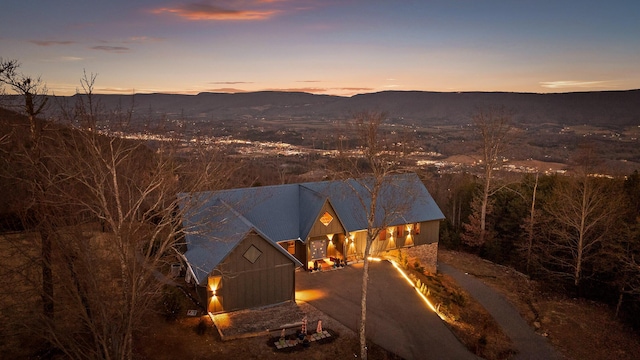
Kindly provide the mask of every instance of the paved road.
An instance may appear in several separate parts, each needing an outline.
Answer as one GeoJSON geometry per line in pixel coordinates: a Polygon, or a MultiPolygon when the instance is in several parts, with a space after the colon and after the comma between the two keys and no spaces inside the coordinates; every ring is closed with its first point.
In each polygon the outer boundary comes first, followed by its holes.
{"type": "MultiPolygon", "coordinates": [[[[371,262],[368,300],[367,337],[380,346],[408,360],[415,359],[478,359],[464,347],[444,324],[440,318],[427,307],[415,291],[388,262],[371,262]]],[[[356,264],[342,269],[318,273],[296,273],[296,291],[300,293],[303,300],[357,332],[360,310],[362,264],[356,264]]]]}
{"type": "Polygon", "coordinates": [[[521,316],[517,310],[501,295],[474,277],[466,274],[447,264],[441,263],[438,266],[439,271],[450,276],[485,308],[493,317],[506,334],[510,337],[518,351],[514,359],[539,359],[543,360],[562,359],[561,355],[551,346],[545,338],[535,333],[525,320],[521,316]]]}

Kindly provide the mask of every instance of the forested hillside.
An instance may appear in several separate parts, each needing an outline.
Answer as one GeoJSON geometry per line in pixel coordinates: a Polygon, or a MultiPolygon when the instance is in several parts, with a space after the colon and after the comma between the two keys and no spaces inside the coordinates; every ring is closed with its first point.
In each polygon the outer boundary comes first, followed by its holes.
{"type": "Polygon", "coordinates": [[[390,91],[357,95],[349,97],[282,92],[224,93],[201,93],[197,95],[157,94],[113,95],[94,95],[109,109],[133,107],[136,117],[142,118],[151,114],[165,114],[172,118],[188,118],[196,120],[231,120],[267,118],[276,119],[290,119],[331,120],[346,119],[356,112],[369,109],[384,111],[396,122],[421,125],[434,124],[468,124],[471,115],[480,107],[491,105],[505,106],[514,113],[516,122],[526,124],[591,125],[617,128],[640,124],[640,90],[598,92],[538,94],[497,92],[493,93],[473,92],[448,93],[413,91],[390,91]]]}

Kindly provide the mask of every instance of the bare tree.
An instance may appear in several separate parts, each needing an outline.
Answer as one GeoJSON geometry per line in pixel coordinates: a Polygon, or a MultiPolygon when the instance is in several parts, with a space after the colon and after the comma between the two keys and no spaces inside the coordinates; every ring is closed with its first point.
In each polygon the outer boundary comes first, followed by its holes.
{"type": "Polygon", "coordinates": [[[622,234],[613,241],[607,244],[605,252],[606,257],[605,264],[606,270],[615,272],[615,278],[614,283],[618,290],[618,298],[614,317],[618,318],[622,308],[625,298],[640,296],[640,225],[637,221],[630,226],[624,226],[622,234]]]}
{"type": "Polygon", "coordinates": [[[622,213],[625,217],[621,217],[621,223],[618,227],[622,230],[619,236],[615,237],[611,242],[607,243],[604,270],[615,273],[615,284],[618,290],[618,299],[615,312],[615,318],[619,316],[625,299],[631,297],[637,299],[640,294],[640,173],[636,170],[624,180],[623,186],[623,191],[624,197],[619,205],[623,209],[622,213]]]}
{"type": "Polygon", "coordinates": [[[53,250],[52,225],[48,220],[46,205],[51,203],[47,202],[49,183],[38,175],[47,172],[48,165],[44,160],[44,154],[47,150],[42,149],[41,143],[43,138],[43,121],[38,118],[47,104],[47,91],[46,86],[41,79],[24,74],[19,71],[20,63],[16,60],[4,60],[0,58],[0,84],[8,86],[15,94],[15,98],[9,104],[27,117],[29,122],[29,137],[18,142],[18,149],[12,155],[13,161],[21,164],[21,170],[7,175],[16,178],[26,190],[26,197],[21,204],[24,224],[26,228],[36,228],[40,235],[40,263],[42,271],[42,294],[43,312],[48,319],[53,319],[54,313],[54,286],[51,259],[53,250]]]}
{"type": "Polygon", "coordinates": [[[491,227],[487,228],[486,214],[493,212],[493,203],[491,199],[487,199],[487,203],[483,203],[481,197],[474,195],[472,198],[470,206],[471,212],[468,217],[467,222],[461,224],[464,231],[461,235],[462,241],[469,246],[478,250],[484,245],[487,240],[491,239],[494,235],[491,227]],[[485,214],[484,222],[482,217],[483,211],[485,214]]]}
{"type": "Polygon", "coordinates": [[[472,241],[472,245],[483,245],[487,240],[487,217],[490,207],[490,198],[495,192],[497,187],[493,183],[494,173],[500,166],[505,149],[508,144],[512,128],[511,124],[512,116],[504,107],[490,107],[490,108],[478,111],[472,118],[475,131],[480,135],[482,156],[481,160],[482,174],[482,188],[479,198],[478,214],[474,215],[477,219],[478,225],[468,228],[474,232],[467,234],[466,239],[477,238],[472,241]]]}
{"type": "Polygon", "coordinates": [[[47,90],[46,86],[40,77],[34,77],[22,74],[18,70],[20,66],[17,60],[4,60],[0,57],[0,83],[7,85],[14,92],[22,98],[22,104],[17,105],[29,119],[31,136],[33,141],[39,140],[40,124],[37,120],[37,116],[39,116],[44,109],[47,103],[47,90]]]}
{"type": "Polygon", "coordinates": [[[143,144],[112,137],[108,138],[84,131],[74,134],[59,145],[62,151],[59,160],[66,164],[65,172],[59,175],[69,180],[64,188],[58,187],[59,201],[72,211],[72,231],[60,236],[64,240],[61,248],[67,258],[68,270],[74,286],[66,286],[68,298],[77,300],[69,302],[69,316],[76,315],[77,321],[50,331],[50,339],[70,357],[87,356],[110,359],[132,359],[134,332],[139,329],[150,306],[160,290],[156,275],[175,240],[178,227],[174,215],[177,187],[174,164],[171,158],[150,154],[143,144]],[[81,325],[92,338],[84,341],[76,341],[68,336],[76,324],[81,325]],[[81,231],[76,230],[82,223],[101,224],[81,231]]]}
{"type": "Polygon", "coordinates": [[[384,131],[383,124],[386,119],[386,113],[365,111],[356,114],[350,128],[344,132],[350,134],[342,137],[339,143],[338,176],[346,180],[357,197],[367,224],[366,235],[366,242],[363,254],[364,261],[363,268],[361,308],[359,328],[360,358],[367,359],[366,334],[367,304],[367,293],[369,281],[369,274],[370,258],[374,241],[386,227],[395,220],[407,205],[407,194],[408,189],[399,189],[392,183],[390,175],[399,172],[398,162],[403,150],[407,149],[406,145],[393,140],[393,133],[384,131]],[[383,196],[386,199],[393,198],[399,201],[382,201],[383,196]],[[396,188],[397,196],[389,196],[396,188]],[[348,135],[353,135],[354,139],[350,143],[348,135]],[[351,143],[356,146],[355,149],[348,147],[351,143]]]}
{"type": "MultiPolygon", "coordinates": [[[[129,359],[133,357],[134,337],[145,328],[145,318],[152,312],[162,290],[170,281],[165,276],[167,261],[175,261],[173,247],[179,246],[183,229],[179,221],[181,209],[177,205],[177,193],[198,190],[214,190],[227,184],[237,164],[228,165],[215,149],[203,144],[184,149],[182,139],[166,139],[152,148],[142,141],[130,140],[96,131],[96,124],[108,120],[113,114],[104,112],[92,96],[95,76],[85,74],[83,81],[84,94],[81,101],[60,116],[72,118],[76,128],[55,127],[55,131],[35,133],[43,135],[38,147],[38,156],[34,155],[30,131],[24,131],[22,151],[6,151],[8,164],[14,173],[8,175],[19,183],[26,181],[18,191],[30,194],[21,205],[25,218],[38,220],[37,227],[12,243],[11,254],[19,254],[25,258],[20,269],[12,269],[11,278],[30,279],[21,283],[29,290],[56,285],[56,309],[47,306],[46,300],[53,304],[53,293],[44,292],[45,316],[33,315],[35,321],[24,323],[41,331],[36,335],[61,351],[69,358],[129,359]],[[24,242],[33,238],[50,245],[46,253],[32,255],[24,242]],[[38,262],[48,254],[47,262],[49,273],[33,277],[31,258],[38,262]],[[41,286],[32,282],[48,276],[50,280],[41,286]]],[[[20,132],[11,132],[10,140],[15,143],[20,132]]],[[[10,300],[0,296],[3,305],[10,300]]]]}
{"type": "Polygon", "coordinates": [[[536,172],[535,177],[535,181],[532,190],[529,217],[525,223],[525,231],[527,236],[526,249],[526,270],[529,274],[532,259],[535,233],[537,217],[536,205],[538,184],[539,182],[539,174],[540,173],[536,172]]]}
{"type": "Polygon", "coordinates": [[[614,236],[615,224],[621,212],[619,205],[621,201],[619,189],[615,186],[615,182],[608,179],[595,176],[592,172],[598,160],[594,149],[588,147],[580,150],[576,157],[575,175],[559,180],[554,189],[553,196],[545,208],[549,216],[546,226],[547,235],[546,242],[543,246],[543,254],[548,270],[571,279],[577,291],[580,291],[580,286],[584,276],[585,265],[590,264],[603,253],[603,243],[610,241],[614,236]]]}
{"type": "MultiPolygon", "coordinates": [[[[526,260],[526,272],[530,274],[530,267],[531,267],[534,255],[534,241],[537,231],[538,220],[540,211],[536,207],[539,182],[539,172],[536,172],[531,188],[530,195],[527,188],[519,190],[509,187],[504,188],[516,194],[523,200],[529,202],[529,213],[527,218],[525,218],[521,227],[523,231],[525,239],[524,243],[519,246],[522,251],[524,251],[526,260]]],[[[521,184],[523,187],[527,186],[529,175],[527,175],[521,184]]]]}
{"type": "Polygon", "coordinates": [[[162,275],[184,230],[181,225],[177,193],[214,187],[229,179],[228,167],[208,162],[219,157],[205,157],[207,150],[202,148],[193,149],[200,155],[195,162],[179,156],[180,141],[167,140],[151,149],[144,142],[98,133],[94,127],[102,116],[108,116],[97,111],[100,107],[92,99],[94,75],[88,78],[85,73],[85,97],[75,110],[84,126],[57,139],[58,153],[50,162],[59,164],[55,177],[64,180],[55,183],[56,202],[62,205],[65,211],[55,214],[55,218],[67,225],[58,229],[60,254],[67,276],[61,285],[64,307],[60,309],[61,319],[53,326],[48,327],[47,339],[71,358],[133,359],[134,336],[145,327],[145,318],[150,314],[164,286],[173,282],[162,275]]]}

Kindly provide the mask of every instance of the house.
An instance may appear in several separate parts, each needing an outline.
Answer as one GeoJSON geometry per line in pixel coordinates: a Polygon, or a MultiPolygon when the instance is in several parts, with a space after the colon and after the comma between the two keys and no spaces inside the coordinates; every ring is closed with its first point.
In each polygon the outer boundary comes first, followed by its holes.
{"type": "MultiPolygon", "coordinates": [[[[369,188],[373,179],[343,180],[280,185],[184,194],[180,194],[186,247],[181,254],[187,269],[186,280],[197,284],[201,298],[208,304],[208,311],[214,313],[231,311],[291,301],[295,299],[295,270],[299,268],[307,270],[362,259],[366,242],[367,216],[372,203],[369,188]]],[[[416,174],[399,174],[385,178],[377,199],[375,227],[382,229],[374,241],[370,253],[375,254],[388,250],[422,246],[437,249],[440,222],[444,216],[416,174]]]]}

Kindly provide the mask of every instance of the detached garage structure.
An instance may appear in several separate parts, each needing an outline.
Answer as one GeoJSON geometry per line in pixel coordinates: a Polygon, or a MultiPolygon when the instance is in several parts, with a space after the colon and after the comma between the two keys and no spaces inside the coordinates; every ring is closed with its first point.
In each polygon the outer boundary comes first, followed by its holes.
{"type": "MultiPolygon", "coordinates": [[[[203,304],[207,304],[207,311],[213,313],[226,312],[280,303],[294,300],[295,292],[295,268],[303,265],[283,248],[269,239],[251,224],[248,220],[226,205],[218,198],[202,208],[196,208],[198,212],[187,212],[183,224],[185,230],[186,250],[183,255],[187,269],[185,280],[196,284],[199,297],[203,304]]],[[[201,199],[208,198],[212,193],[200,193],[201,199]]]]}
{"type": "MultiPolygon", "coordinates": [[[[213,314],[280,303],[295,300],[295,272],[297,268],[308,269],[361,259],[366,242],[367,214],[372,203],[367,180],[331,181],[281,185],[184,194],[180,195],[185,242],[181,254],[187,270],[185,280],[196,284],[200,298],[213,314]]],[[[386,177],[378,197],[375,226],[382,230],[372,245],[372,254],[389,250],[418,246],[437,248],[440,222],[444,216],[416,174],[402,174],[386,177]]]]}

